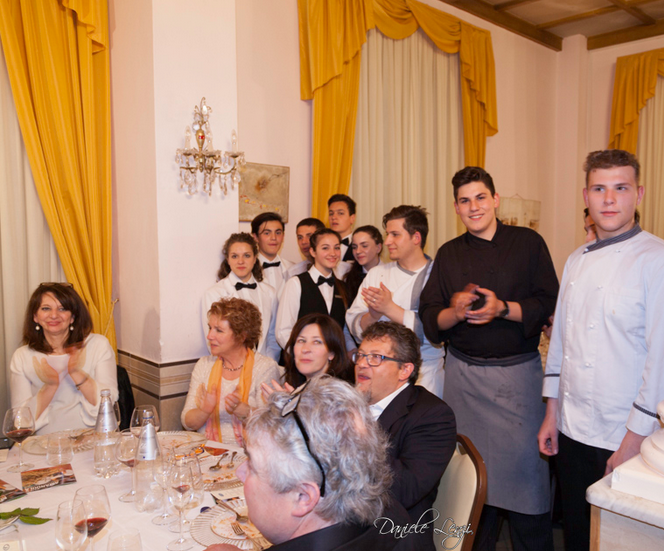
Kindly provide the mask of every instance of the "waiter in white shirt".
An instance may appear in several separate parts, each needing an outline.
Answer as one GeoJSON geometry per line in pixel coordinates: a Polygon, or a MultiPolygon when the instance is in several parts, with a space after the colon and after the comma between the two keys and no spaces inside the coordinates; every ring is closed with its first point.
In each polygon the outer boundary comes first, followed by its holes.
{"type": "Polygon", "coordinates": [[[424,335],[423,328],[417,313],[422,290],[430,275],[433,262],[422,252],[428,233],[427,211],[418,206],[402,205],[394,208],[383,217],[383,225],[387,232],[385,244],[392,262],[374,267],[367,274],[354,301],[346,314],[346,323],[352,335],[359,341],[363,338],[363,331],[377,320],[396,322],[414,331],[420,340],[423,361],[417,382],[442,399],[444,380],[444,349],[431,344],[424,335]]]}
{"type": "Polygon", "coordinates": [[[328,201],[328,209],[329,227],[339,233],[342,239],[341,260],[344,262],[354,262],[354,258],[352,252],[351,242],[353,227],[356,217],[356,202],[346,194],[333,194],[328,201]]]}
{"type": "Polygon", "coordinates": [[[256,216],[251,223],[252,234],[258,245],[259,250],[258,259],[261,265],[266,282],[274,288],[279,298],[289,269],[293,263],[278,256],[283,243],[285,227],[281,216],[275,212],[265,212],[256,216]]]}

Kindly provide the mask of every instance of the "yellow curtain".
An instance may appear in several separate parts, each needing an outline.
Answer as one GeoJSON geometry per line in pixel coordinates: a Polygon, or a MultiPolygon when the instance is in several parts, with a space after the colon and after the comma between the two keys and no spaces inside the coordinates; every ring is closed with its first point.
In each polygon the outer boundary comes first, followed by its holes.
{"type": "Polygon", "coordinates": [[[448,53],[459,53],[461,64],[465,162],[469,165],[484,166],[486,137],[497,133],[497,114],[494,60],[490,33],[414,0],[348,0],[333,2],[322,0],[299,0],[300,55],[301,65],[301,99],[314,99],[312,199],[312,215],[325,220],[327,213],[326,200],[334,193],[347,193],[350,179],[359,79],[360,50],[366,39],[366,32],[375,26],[388,37],[398,40],[409,36],[421,27],[439,48],[448,53]]]}
{"type": "Polygon", "coordinates": [[[658,49],[638,54],[617,58],[613,96],[609,144],[609,148],[623,149],[636,154],[639,130],[639,113],[649,99],[655,95],[658,74],[664,76],[664,49],[658,49]]]}
{"type": "Polygon", "coordinates": [[[97,333],[105,334],[115,348],[115,330],[112,316],[111,217],[111,157],[110,86],[107,0],[42,0],[36,1],[0,0],[0,34],[19,120],[37,191],[68,281],[72,283],[87,304],[97,333]]]}

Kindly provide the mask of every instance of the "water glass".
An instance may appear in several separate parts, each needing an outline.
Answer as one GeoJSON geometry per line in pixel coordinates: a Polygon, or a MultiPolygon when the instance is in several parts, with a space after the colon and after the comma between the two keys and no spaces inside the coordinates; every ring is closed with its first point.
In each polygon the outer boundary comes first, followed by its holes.
{"type": "Polygon", "coordinates": [[[120,532],[115,532],[110,535],[107,551],[142,551],[142,544],[140,534],[137,529],[125,529],[120,532]]]}
{"type": "Polygon", "coordinates": [[[73,459],[73,453],[72,440],[68,434],[64,432],[56,432],[48,435],[47,440],[47,461],[48,465],[53,466],[70,463],[73,459]]]}
{"type": "Polygon", "coordinates": [[[94,468],[97,477],[110,478],[119,471],[120,465],[115,455],[115,449],[118,433],[103,433],[95,435],[94,460],[94,468]]]}
{"type": "Polygon", "coordinates": [[[3,529],[0,533],[0,550],[22,551],[26,551],[26,547],[25,542],[18,528],[15,524],[3,529]]]}

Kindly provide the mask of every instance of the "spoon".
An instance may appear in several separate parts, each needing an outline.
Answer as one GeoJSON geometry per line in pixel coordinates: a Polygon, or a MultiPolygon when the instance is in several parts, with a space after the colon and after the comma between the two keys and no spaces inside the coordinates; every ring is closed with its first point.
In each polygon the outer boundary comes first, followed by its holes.
{"type": "Polygon", "coordinates": [[[220,457],[217,463],[209,468],[210,471],[215,471],[219,470],[223,468],[221,465],[222,460],[228,455],[228,452],[224,452],[220,457]]]}
{"type": "Polygon", "coordinates": [[[227,468],[230,469],[234,468],[234,459],[237,454],[237,451],[233,451],[229,463],[227,464],[227,468]]]}

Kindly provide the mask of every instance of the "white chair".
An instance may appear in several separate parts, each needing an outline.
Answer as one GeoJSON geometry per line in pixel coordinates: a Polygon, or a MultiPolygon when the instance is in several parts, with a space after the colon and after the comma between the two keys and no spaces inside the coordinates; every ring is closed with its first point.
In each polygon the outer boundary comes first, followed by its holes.
{"type": "Polygon", "coordinates": [[[486,495],[487,478],[485,463],[470,439],[458,433],[456,450],[441,479],[439,484],[437,497],[433,507],[441,515],[435,523],[434,542],[437,549],[451,549],[458,540],[453,536],[449,536],[452,522],[458,527],[467,526],[473,532],[464,534],[460,545],[456,549],[460,551],[471,551],[473,543],[486,495]],[[449,517],[452,521],[446,521],[449,517]],[[442,541],[446,540],[443,546],[442,541]]]}

